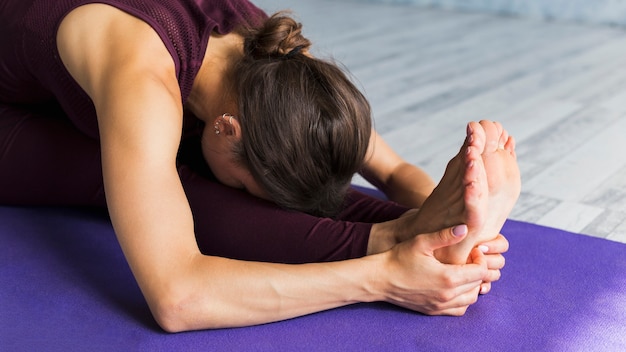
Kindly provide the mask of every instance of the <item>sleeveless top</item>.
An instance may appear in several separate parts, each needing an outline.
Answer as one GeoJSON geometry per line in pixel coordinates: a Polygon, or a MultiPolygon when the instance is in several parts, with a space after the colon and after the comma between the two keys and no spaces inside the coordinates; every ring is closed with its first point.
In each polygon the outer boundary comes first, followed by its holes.
{"type": "Polygon", "coordinates": [[[211,32],[226,34],[239,25],[254,27],[260,25],[267,14],[246,0],[3,0],[4,4],[0,5],[0,102],[27,106],[40,105],[44,106],[57,105],[79,130],[93,138],[98,138],[97,119],[92,101],[66,70],[59,56],[56,41],[56,34],[61,21],[70,12],[79,6],[91,3],[101,3],[113,6],[142,20],[151,26],[160,37],[170,53],[174,61],[183,103],[187,100],[205,53],[206,46],[211,32]]]}

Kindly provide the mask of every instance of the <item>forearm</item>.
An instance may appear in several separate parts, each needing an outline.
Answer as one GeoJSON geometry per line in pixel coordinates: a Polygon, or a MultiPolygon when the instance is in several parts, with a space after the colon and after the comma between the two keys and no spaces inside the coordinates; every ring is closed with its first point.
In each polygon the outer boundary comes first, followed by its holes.
{"type": "Polygon", "coordinates": [[[425,172],[419,168],[413,165],[407,163],[403,163],[398,166],[389,177],[385,183],[379,186],[389,199],[407,207],[416,208],[420,208],[428,197],[433,191],[435,184],[431,177],[425,172]]]}
{"type": "Polygon", "coordinates": [[[435,188],[435,183],[428,174],[416,166],[407,162],[401,157],[373,130],[369,146],[368,155],[365,160],[363,168],[360,173],[363,177],[379,189],[384,192],[389,199],[407,207],[414,208],[419,208],[435,188]]]}
{"type": "Polygon", "coordinates": [[[160,323],[167,331],[177,331],[244,326],[278,321],[358,302],[367,302],[384,299],[377,292],[374,280],[380,260],[377,256],[339,262],[293,265],[242,261],[199,255],[191,263],[187,276],[176,283],[176,290],[185,292],[178,301],[172,302],[170,307],[159,307],[167,313],[161,312],[160,323]]]}

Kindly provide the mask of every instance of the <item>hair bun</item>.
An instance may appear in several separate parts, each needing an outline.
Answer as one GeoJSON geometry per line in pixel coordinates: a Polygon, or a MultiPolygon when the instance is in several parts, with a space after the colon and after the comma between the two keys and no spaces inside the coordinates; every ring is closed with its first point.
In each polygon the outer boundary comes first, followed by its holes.
{"type": "Polygon", "coordinates": [[[289,58],[297,55],[309,49],[311,42],[302,35],[302,24],[296,21],[284,12],[278,12],[270,17],[256,32],[245,45],[246,53],[257,59],[266,58],[289,58]]]}

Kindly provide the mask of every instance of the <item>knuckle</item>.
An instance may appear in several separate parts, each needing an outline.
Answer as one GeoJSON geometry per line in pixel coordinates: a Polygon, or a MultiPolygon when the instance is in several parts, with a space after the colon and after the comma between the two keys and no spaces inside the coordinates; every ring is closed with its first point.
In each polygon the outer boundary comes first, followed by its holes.
{"type": "MultiPolygon", "coordinates": [[[[437,295],[437,299],[438,301],[437,305],[448,302],[452,300],[456,297],[455,293],[451,290],[443,290],[437,295]]],[[[441,307],[436,307],[439,308],[441,307]]]]}
{"type": "Polygon", "coordinates": [[[446,289],[451,289],[457,286],[457,283],[455,278],[452,274],[448,273],[444,273],[441,278],[442,286],[446,289]]]}

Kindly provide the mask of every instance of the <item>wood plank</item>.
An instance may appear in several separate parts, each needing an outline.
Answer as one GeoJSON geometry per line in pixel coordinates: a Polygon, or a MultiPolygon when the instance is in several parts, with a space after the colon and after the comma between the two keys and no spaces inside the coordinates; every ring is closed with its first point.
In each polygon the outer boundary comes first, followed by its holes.
{"type": "Polygon", "coordinates": [[[563,202],[546,214],[535,223],[546,226],[554,227],[573,232],[580,232],[599,216],[604,211],[600,208],[594,207],[572,202],[563,202]]]}
{"type": "MultiPolygon", "coordinates": [[[[534,194],[542,195],[547,197],[570,201],[581,201],[587,196],[593,194],[595,190],[626,165],[626,159],[623,155],[623,151],[626,150],[626,140],[624,136],[626,129],[626,119],[619,119],[603,126],[602,130],[587,139],[581,138],[576,136],[572,137],[561,134],[560,138],[574,139],[569,149],[564,147],[560,158],[549,165],[538,175],[525,182],[524,187],[532,189],[534,194]]],[[[585,136],[584,128],[590,128],[601,115],[592,115],[589,124],[577,125],[567,130],[585,136]]],[[[536,154],[540,156],[541,150],[536,150],[536,154]]],[[[545,136],[552,138],[559,138],[552,136],[545,136]]]]}

